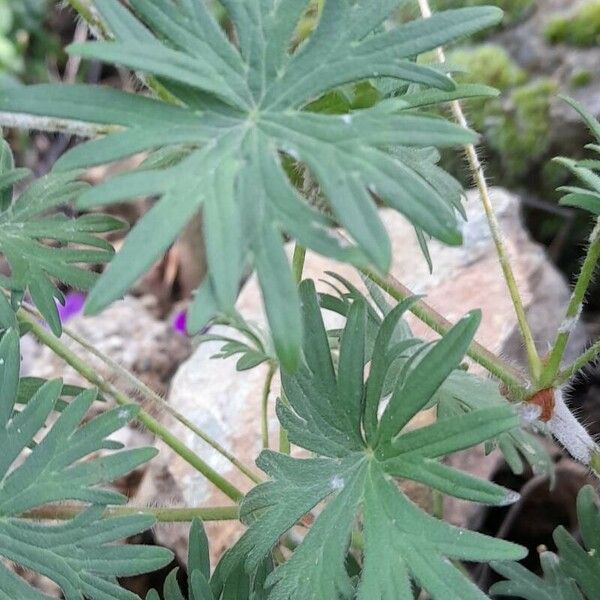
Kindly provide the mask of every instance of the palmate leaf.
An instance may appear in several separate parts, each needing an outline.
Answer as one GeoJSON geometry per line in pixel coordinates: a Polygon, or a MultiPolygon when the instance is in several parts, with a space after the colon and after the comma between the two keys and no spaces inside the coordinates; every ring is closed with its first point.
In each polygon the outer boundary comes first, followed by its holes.
{"type": "Polygon", "coordinates": [[[493,595],[497,595],[521,598],[527,600],[584,600],[574,580],[568,577],[561,571],[559,558],[553,552],[544,552],[539,555],[544,577],[539,577],[518,563],[492,563],[494,570],[508,580],[494,584],[490,591],[493,595]]]}
{"type": "Polygon", "coordinates": [[[516,563],[492,563],[492,568],[508,580],[494,584],[490,591],[494,594],[519,597],[527,600],[594,600],[600,596],[600,511],[597,497],[592,486],[586,486],[580,490],[577,501],[577,511],[581,536],[583,541],[584,548],[561,526],[554,531],[554,538],[558,551],[558,555],[547,551],[540,556],[544,575],[543,579],[516,563]]]}
{"type": "MultiPolygon", "coordinates": [[[[479,377],[459,368],[450,374],[432,398],[429,405],[436,405],[438,418],[442,419],[458,417],[479,409],[505,406],[507,401],[493,381],[479,377]]],[[[319,301],[322,308],[335,312],[343,316],[347,315],[353,301],[362,300],[367,304],[367,320],[365,349],[367,360],[371,357],[377,335],[384,319],[393,309],[380,288],[368,280],[364,281],[369,291],[370,299],[348,281],[335,273],[327,273],[336,282],[332,287],[336,294],[319,293],[319,301]]],[[[535,473],[551,475],[553,468],[553,462],[547,450],[537,437],[519,427],[500,434],[486,444],[489,451],[497,445],[513,472],[520,474],[524,471],[524,461],[528,462],[535,473]]],[[[400,319],[394,330],[390,332],[390,346],[396,346],[397,354],[387,370],[386,382],[384,386],[384,396],[392,393],[394,384],[410,357],[421,349],[426,341],[415,339],[408,324],[405,319],[400,319]]],[[[328,335],[339,338],[341,332],[331,331],[328,335]]],[[[416,297],[406,302],[409,304],[416,301],[416,297]]]]}
{"type": "Polygon", "coordinates": [[[96,0],[95,6],[115,39],[72,46],[70,53],[124,66],[153,76],[179,101],[177,106],[131,94],[89,86],[37,86],[0,92],[0,110],[113,126],[120,130],[76,148],[63,157],[57,167],[66,170],[91,166],[152,149],[185,145],[190,154],[176,166],[130,172],[109,181],[81,197],[80,204],[88,207],[149,195],[161,196],[154,208],[141,220],[88,299],[87,312],[95,313],[122,295],[173,241],[195,212],[203,210],[209,277],[195,298],[189,321],[196,332],[217,312],[232,313],[242,276],[249,266],[257,271],[278,356],[288,369],[297,366],[302,333],[296,291],[282,246],[284,234],[320,253],[342,261],[388,270],[391,252],[387,234],[375,208],[374,196],[405,215],[422,231],[453,245],[461,241],[454,207],[443,184],[390,147],[444,147],[473,141],[474,134],[442,119],[415,113],[413,109],[463,96],[491,94],[489,88],[456,87],[440,68],[416,63],[413,57],[500,21],[501,11],[490,7],[448,11],[386,31],[381,25],[402,0],[327,0],[317,28],[293,53],[289,49],[297,26],[310,0],[229,0],[222,2],[233,24],[240,47],[231,43],[202,0],[133,0],[129,3],[137,18],[116,0],[96,0]],[[348,114],[318,114],[305,108],[337,87],[371,78],[392,78],[418,86],[406,102],[401,96],[348,114]],[[307,166],[325,194],[333,216],[326,217],[307,204],[292,185],[282,162],[284,155],[307,166]],[[336,223],[346,228],[354,243],[345,244],[329,231],[336,223]]]}
{"type": "Polygon", "coordinates": [[[98,276],[82,266],[107,263],[114,254],[112,246],[97,235],[123,228],[123,222],[107,215],[95,214],[72,219],[60,213],[47,215],[51,211],[75,199],[88,185],[76,179],[81,172],[74,171],[49,175],[34,182],[13,200],[13,184],[29,175],[27,170],[14,169],[11,151],[5,141],[0,140],[0,252],[8,262],[11,272],[10,277],[0,276],[0,287],[12,293],[13,302],[17,305],[27,292],[55,334],[59,335],[63,330],[55,301],[64,302],[64,298],[56,284],[57,280],[74,288],[90,288],[98,276]]]}
{"type": "Polygon", "coordinates": [[[481,318],[477,312],[468,315],[437,343],[421,348],[397,378],[391,397],[384,404],[387,371],[398,353],[398,345],[389,342],[408,303],[400,304],[387,315],[377,335],[366,381],[362,377],[365,361],[367,306],[360,298],[351,304],[343,334],[337,371],[333,362],[313,283],[305,280],[300,288],[304,329],[304,362],[295,374],[283,373],[282,383],[288,403],[278,402],[277,413],[293,444],[317,454],[315,458],[299,459],[264,450],[257,463],[271,479],[252,490],[242,503],[241,514],[250,527],[219,566],[225,576],[241,559],[252,573],[281,537],[320,502],[328,501],[294,555],[268,575],[269,600],[308,600],[346,598],[396,600],[413,599],[411,579],[428,591],[432,599],[478,599],[487,597],[446,559],[477,561],[523,557],[526,551],[519,546],[454,527],[427,514],[412,503],[395,484],[396,479],[408,478],[459,498],[496,505],[509,504],[519,496],[506,489],[445,466],[439,459],[447,454],[476,445],[517,426],[518,419],[509,405],[479,410],[416,430],[404,430],[411,419],[429,403],[433,395],[461,362],[481,318]],[[364,539],[363,572],[356,591],[346,570],[345,560],[356,519],[361,520],[364,539]]]}
{"type": "MultiPolygon", "coordinates": [[[[64,408],[54,423],[40,439],[40,435],[63,390],[62,381],[50,381],[41,386],[20,412],[14,410],[19,384],[19,333],[14,327],[8,327],[0,340],[0,556],[27,569],[44,575],[60,586],[66,600],[110,600],[135,600],[137,596],[119,587],[117,577],[135,575],[160,568],[171,561],[171,553],[165,549],[115,544],[124,538],[140,533],[153,525],[154,517],[143,515],[102,518],[105,505],[126,503],[125,496],[100,486],[126,474],[153,457],[157,452],[151,448],[127,450],[96,455],[100,450],[115,446],[106,438],[130,421],[136,414],[136,407],[125,407],[111,410],[80,426],[96,395],[94,390],[83,391],[64,408]],[[50,504],[69,500],[83,503],[81,513],[75,518],[59,525],[49,525],[35,519],[29,512],[50,504]]],[[[17,598],[47,598],[1,564],[0,569],[0,598],[13,600],[17,598]]]]}

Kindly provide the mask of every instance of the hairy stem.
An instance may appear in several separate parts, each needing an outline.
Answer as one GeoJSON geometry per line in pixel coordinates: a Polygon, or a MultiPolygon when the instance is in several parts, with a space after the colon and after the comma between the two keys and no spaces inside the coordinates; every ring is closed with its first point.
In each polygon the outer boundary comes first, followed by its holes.
{"type": "Polygon", "coordinates": [[[558,374],[555,379],[555,385],[562,385],[573,377],[587,365],[599,357],[600,357],[600,340],[594,344],[585,352],[558,374]]]}
{"type": "Polygon", "coordinates": [[[92,30],[105,36],[107,33],[103,23],[95,13],[90,4],[87,0],[67,0],[67,2],[80,16],[88,25],[92,30]]]}
{"type": "Polygon", "coordinates": [[[73,135],[86,138],[91,138],[117,131],[122,127],[82,122],[78,121],[18,113],[0,112],[0,127],[24,129],[25,130],[36,130],[73,135]]]}
{"type": "MultiPolygon", "coordinates": [[[[516,401],[522,400],[529,395],[528,383],[523,374],[477,342],[473,342],[466,354],[507,386],[510,392],[511,398],[516,401]]],[[[445,335],[454,325],[424,301],[420,300],[411,307],[410,311],[420,320],[438,334],[445,335]]],[[[413,292],[390,275],[383,277],[368,268],[360,271],[397,301],[401,301],[416,295],[413,292]]]]}
{"type": "Polygon", "coordinates": [[[261,428],[262,446],[265,450],[269,448],[269,434],[268,411],[268,402],[272,384],[277,368],[274,363],[270,363],[268,372],[263,385],[261,407],[261,428]]]}
{"type": "MultiPolygon", "coordinates": [[[[114,399],[117,404],[122,405],[136,404],[135,402],[97,374],[95,370],[83,361],[57,338],[24,311],[20,310],[17,315],[19,322],[28,327],[31,332],[45,345],[74,369],[89,382],[114,399]]],[[[144,411],[140,410],[137,420],[164,442],[183,459],[204,476],[219,489],[235,502],[239,502],[243,497],[243,493],[224,478],[165,427],[144,411]]]]}
{"type": "MultiPolygon", "coordinates": [[[[114,517],[141,514],[153,515],[160,523],[173,523],[190,522],[197,518],[203,521],[218,521],[237,520],[239,516],[239,510],[238,506],[223,507],[189,508],[185,507],[161,508],[138,507],[132,506],[124,506],[120,507],[109,507],[103,512],[103,517],[114,517]]],[[[21,518],[36,520],[52,520],[61,521],[76,518],[84,509],[80,506],[66,504],[39,508],[23,514],[21,518]]]]}
{"type": "MultiPolygon", "coordinates": [[[[493,208],[489,190],[482,165],[474,145],[468,144],[464,149],[473,178],[479,192],[489,226],[494,242],[504,276],[516,314],[519,327],[527,354],[530,371],[533,378],[537,380],[541,374],[542,368],[542,363],[537,351],[533,337],[526,315],[524,306],[509,258],[500,226],[493,208]]],[[[451,108],[453,115],[458,124],[466,128],[470,127],[459,101],[452,101],[451,108]]],[[[423,17],[428,19],[432,15],[428,0],[419,0],[420,9],[423,17]]],[[[438,48],[437,52],[440,62],[444,63],[446,59],[443,48],[438,48]]]]}
{"type": "MultiPolygon", "coordinates": [[[[599,218],[590,236],[589,247],[569,303],[563,322],[560,327],[555,341],[545,366],[540,383],[541,388],[549,387],[554,381],[557,375],[571,334],[578,322],[586,295],[596,267],[600,259],[600,218],[599,218]]],[[[588,358],[584,363],[590,362],[588,358]]]]}
{"type": "Polygon", "coordinates": [[[196,435],[219,453],[248,478],[255,483],[261,483],[261,478],[239,460],[225,448],[186,417],[179,412],[143,382],[108,356],[98,350],[84,338],[68,328],[63,327],[63,332],[93,355],[99,359],[119,376],[126,380],[133,388],[196,435]]]}

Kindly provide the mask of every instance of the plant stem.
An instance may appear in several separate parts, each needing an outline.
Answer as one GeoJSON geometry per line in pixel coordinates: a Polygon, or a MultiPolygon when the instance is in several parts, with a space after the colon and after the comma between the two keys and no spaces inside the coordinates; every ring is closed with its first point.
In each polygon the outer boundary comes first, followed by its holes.
{"type": "MultiPolygon", "coordinates": [[[[528,382],[522,373],[502,360],[489,350],[477,342],[473,342],[467,352],[468,356],[505,384],[511,393],[511,399],[517,401],[522,400],[529,395],[528,382]]],[[[410,311],[418,318],[438,334],[445,335],[454,325],[424,301],[420,300],[411,307],[410,311]]],[[[412,291],[390,275],[383,277],[368,268],[360,271],[397,301],[401,301],[416,295],[412,291]]]]}
{"type": "MultiPolygon", "coordinates": [[[[224,457],[242,473],[255,483],[261,483],[262,479],[220,444],[201,429],[194,423],[171,406],[164,399],[126,369],[111,358],[98,350],[84,338],[70,329],[63,326],[63,333],[72,339],[100,360],[130,384],[141,394],[154,403],[191,431],[224,457]]],[[[26,310],[32,311],[28,306],[26,310]]]]}
{"type": "Polygon", "coordinates": [[[116,126],[88,123],[80,121],[33,115],[18,113],[0,112],[0,127],[36,130],[74,135],[86,138],[90,138],[109,134],[110,133],[119,131],[123,128],[116,126]]]}
{"type": "MultiPolygon", "coordinates": [[[[19,322],[26,325],[37,338],[91,383],[110,396],[120,405],[128,405],[136,403],[96,373],[95,369],[88,365],[69,349],[57,338],[21,309],[17,314],[19,322]]],[[[243,493],[219,474],[165,427],[144,411],[140,410],[136,419],[170,447],[183,459],[203,475],[231,499],[238,503],[243,497],[243,493]]]]}
{"type": "Polygon", "coordinates": [[[585,352],[577,358],[574,362],[569,365],[556,376],[554,380],[554,385],[558,386],[563,384],[569,380],[574,376],[589,363],[600,356],[600,340],[594,344],[585,352]]]}
{"type": "Polygon", "coordinates": [[[67,0],[68,4],[72,7],[91,28],[96,31],[103,34],[105,36],[107,32],[102,22],[93,11],[87,0],[67,0]]]}
{"type": "MultiPolygon", "coordinates": [[[[544,369],[540,383],[542,389],[552,385],[557,375],[571,334],[578,322],[586,295],[596,267],[600,259],[600,218],[599,218],[590,236],[589,247],[566,311],[565,318],[560,328],[544,369]]],[[[590,361],[586,360],[584,364],[590,361]]]]}
{"type": "Polygon", "coordinates": [[[292,268],[294,279],[298,285],[301,281],[305,262],[306,254],[306,249],[300,245],[296,244],[294,250],[293,258],[292,263],[292,268]]]}
{"type": "MultiPolygon", "coordinates": [[[[105,510],[103,517],[114,517],[141,514],[154,515],[159,523],[175,523],[190,522],[197,518],[203,521],[218,521],[237,520],[239,516],[239,510],[238,506],[224,507],[190,508],[185,507],[179,508],[157,508],[125,506],[121,507],[110,507],[105,510]]],[[[59,505],[40,508],[30,511],[22,515],[22,518],[40,520],[69,520],[75,518],[85,509],[80,506],[70,505],[59,505]]]]}
{"type": "Polygon", "coordinates": [[[277,368],[275,363],[270,363],[268,372],[263,386],[261,408],[261,425],[262,443],[263,449],[269,449],[269,434],[268,411],[268,401],[273,379],[276,372],[277,368]]]}
{"type": "MultiPolygon", "coordinates": [[[[292,262],[292,269],[295,282],[299,285],[302,280],[303,273],[306,257],[306,249],[300,245],[296,243],[294,250],[292,262]]],[[[290,454],[291,450],[291,446],[286,432],[284,428],[280,426],[279,439],[279,449],[281,453],[290,454]]],[[[281,398],[283,402],[288,402],[283,391],[281,398]]]]}
{"type": "MultiPolygon", "coordinates": [[[[472,176],[478,189],[503,273],[517,317],[518,324],[527,354],[531,376],[536,380],[540,377],[542,370],[542,363],[537,351],[531,330],[526,315],[524,306],[505,245],[501,229],[492,205],[489,190],[482,165],[474,145],[470,144],[464,148],[472,176]]],[[[459,101],[452,101],[451,108],[453,115],[458,124],[465,128],[470,127],[459,101]]],[[[423,18],[428,18],[432,15],[428,0],[419,0],[419,4],[423,18]]],[[[446,59],[443,48],[438,48],[437,52],[440,62],[444,63],[446,59]]]]}

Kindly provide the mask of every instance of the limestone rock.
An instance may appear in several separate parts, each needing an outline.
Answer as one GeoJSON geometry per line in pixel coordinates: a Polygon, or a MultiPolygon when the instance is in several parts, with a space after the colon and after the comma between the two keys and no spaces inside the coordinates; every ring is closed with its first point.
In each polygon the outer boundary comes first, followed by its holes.
{"type": "MultiPolygon", "coordinates": [[[[171,379],[177,368],[190,354],[190,342],[174,331],[169,323],[155,319],[150,312],[152,301],[149,297],[140,299],[129,296],[113,304],[98,316],[86,317],[79,315],[68,321],[68,327],[89,342],[98,350],[138,377],[158,393],[165,396],[171,379]]],[[[25,374],[49,379],[61,377],[68,383],[79,385],[88,385],[75,370],[68,366],[49,349],[28,345],[24,350],[25,374]]],[[[98,359],[81,350],[80,346],[64,335],[62,340],[65,345],[83,355],[101,376],[114,381],[114,374],[98,359]]],[[[129,394],[135,394],[135,390],[125,382],[119,381],[120,389],[129,394]]]]}
{"type": "MultiPolygon", "coordinates": [[[[421,255],[413,229],[401,216],[391,210],[382,210],[381,215],[392,239],[394,260],[391,273],[416,293],[427,294],[427,301],[450,320],[457,320],[470,309],[483,308],[483,321],[476,339],[491,349],[502,352],[517,363],[521,360],[520,348],[514,342],[515,317],[478,197],[475,193],[469,193],[467,203],[468,221],[464,226],[464,246],[452,249],[433,241],[430,248],[435,271],[431,274],[421,255]]],[[[220,343],[207,343],[200,346],[178,372],[173,381],[169,402],[178,410],[248,464],[252,464],[261,448],[259,425],[261,394],[265,373],[263,366],[242,374],[235,371],[235,360],[210,359],[220,347],[220,343]]],[[[507,239],[507,244],[525,303],[534,317],[539,313],[543,318],[533,318],[534,335],[542,344],[551,339],[560,321],[568,292],[566,284],[546,258],[543,249],[531,241],[520,221],[518,198],[500,189],[494,189],[493,202],[507,239]]],[[[153,463],[147,478],[170,482],[166,487],[167,501],[192,506],[220,505],[227,502],[226,498],[170,450],[161,446],[161,458],[153,463]]],[[[180,425],[170,423],[175,434],[230,480],[245,491],[251,484],[220,456],[180,425]]],[[[362,287],[361,280],[352,268],[308,253],[304,276],[316,280],[318,289],[326,290],[326,285],[318,281],[326,277],[325,272],[333,270],[362,287]]],[[[264,319],[257,280],[252,277],[239,298],[239,309],[245,317],[263,325],[264,319]]],[[[240,534],[240,527],[233,523],[209,526],[215,558],[240,534]]],[[[181,530],[157,527],[158,542],[176,549],[180,556],[185,555],[185,547],[180,546],[181,530]]],[[[423,324],[413,322],[415,331],[422,336],[432,335],[423,324]]],[[[271,418],[271,443],[275,441],[277,423],[271,418]]],[[[497,459],[493,455],[486,464],[487,473],[493,469],[497,459]]],[[[278,394],[279,386],[275,381],[270,398],[272,404],[278,394]]]]}

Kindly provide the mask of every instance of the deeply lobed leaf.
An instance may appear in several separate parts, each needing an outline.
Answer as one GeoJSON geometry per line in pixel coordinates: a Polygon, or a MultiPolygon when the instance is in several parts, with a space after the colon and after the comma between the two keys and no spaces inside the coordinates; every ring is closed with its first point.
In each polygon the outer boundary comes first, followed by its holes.
{"type": "MultiPolygon", "coordinates": [[[[84,391],[64,405],[53,425],[44,430],[48,419],[65,389],[61,381],[36,382],[33,394],[19,411],[15,409],[22,387],[19,381],[19,333],[13,325],[4,331],[0,344],[0,557],[45,576],[58,584],[67,600],[79,600],[83,598],[133,600],[138,597],[118,586],[117,577],[135,575],[161,568],[171,560],[171,553],[161,548],[116,545],[122,539],[140,533],[153,525],[154,517],[140,514],[122,517],[102,518],[107,504],[123,504],[126,500],[120,493],[101,487],[128,473],[157,454],[152,447],[106,453],[106,449],[115,447],[107,438],[135,417],[136,407],[116,408],[80,425],[96,396],[95,390],[84,391]],[[50,525],[36,519],[29,511],[67,500],[82,503],[82,512],[75,518],[59,525],[50,525]]],[[[0,598],[46,598],[5,566],[0,565],[0,598]]],[[[7,302],[0,295],[0,304],[7,302]]]]}
{"type": "Polygon", "coordinates": [[[407,304],[389,313],[381,324],[369,358],[367,354],[367,306],[361,297],[349,305],[336,369],[313,283],[305,280],[300,287],[304,330],[303,361],[296,373],[283,373],[282,383],[287,401],[278,403],[277,413],[293,444],[318,454],[313,458],[299,459],[264,450],[257,463],[270,480],[256,487],[244,499],[240,514],[250,527],[219,566],[226,575],[241,559],[251,573],[290,528],[319,505],[324,505],[302,543],[286,561],[268,576],[269,599],[315,600],[319,598],[354,598],[412,599],[412,581],[424,588],[432,598],[480,599],[486,596],[446,559],[451,558],[473,561],[501,560],[525,555],[519,546],[460,529],[433,518],[412,503],[395,483],[399,478],[413,479],[455,497],[497,505],[514,502],[519,496],[493,483],[479,480],[444,465],[439,457],[481,443],[518,427],[518,418],[507,404],[440,421],[417,430],[407,430],[408,421],[431,401],[438,389],[461,362],[479,321],[479,314],[471,313],[435,345],[420,345],[395,378],[392,397],[387,403],[384,383],[395,359],[412,350],[410,345],[393,343],[391,334],[398,330],[399,320],[407,304]],[[346,570],[345,562],[353,529],[362,522],[364,568],[357,590],[346,570]],[[355,379],[366,368],[370,375],[358,385],[355,379]],[[370,437],[365,434],[367,419],[374,431],[370,437]],[[353,381],[352,389],[344,383],[349,376],[353,381]]]}
{"type": "Polygon", "coordinates": [[[49,175],[33,182],[17,198],[13,198],[13,185],[29,173],[13,169],[12,154],[5,141],[1,141],[0,150],[0,250],[11,270],[10,276],[0,276],[0,287],[11,293],[13,303],[17,306],[27,292],[55,334],[60,335],[62,328],[56,304],[65,300],[56,282],[80,289],[88,289],[96,280],[97,274],[82,265],[95,265],[109,262],[114,253],[112,245],[97,235],[123,228],[124,224],[119,220],[106,215],[94,214],[72,219],[59,212],[52,213],[75,198],[89,186],[78,180],[80,172],[76,171],[49,175]],[[10,161],[2,157],[10,155],[10,161]]]}
{"type": "Polygon", "coordinates": [[[209,276],[196,298],[189,325],[194,333],[219,312],[231,315],[241,279],[249,267],[257,270],[277,353],[288,370],[298,366],[301,334],[298,299],[282,244],[287,235],[325,256],[363,266],[369,263],[386,272],[391,261],[389,240],[375,208],[375,199],[403,213],[420,231],[454,245],[461,241],[456,214],[460,191],[434,163],[415,160],[411,150],[473,142],[474,134],[444,120],[414,112],[417,108],[465,96],[494,94],[489,89],[455,86],[439,66],[418,63],[415,56],[499,21],[502,13],[495,8],[473,8],[443,12],[387,31],[383,24],[400,0],[373,3],[367,0],[327,0],[315,32],[299,45],[291,43],[309,0],[228,0],[224,2],[240,45],[231,44],[203,1],[131,0],[132,13],[115,0],[97,0],[96,7],[114,39],[72,46],[69,52],[92,59],[119,64],[155,77],[177,106],[131,94],[87,86],[39,86],[0,92],[0,110],[97,124],[107,128],[108,136],[77,147],[61,159],[58,169],[83,168],[159,148],[186,147],[188,156],[179,164],[124,174],[82,195],[82,207],[153,195],[162,199],[140,222],[91,294],[86,310],[95,313],[122,295],[171,243],[196,211],[203,210],[209,276]],[[343,86],[390,80],[411,84],[410,94],[341,114],[316,114],[319,100],[343,86]],[[305,167],[317,181],[331,211],[327,217],[311,207],[290,182],[289,163],[305,167]],[[341,225],[353,239],[349,245],[331,230],[341,225]]]}
{"type": "Polygon", "coordinates": [[[580,490],[577,500],[577,511],[581,536],[583,540],[583,547],[561,526],[554,531],[554,539],[559,553],[543,552],[540,557],[544,577],[539,577],[521,565],[514,563],[492,563],[493,569],[507,579],[493,585],[490,591],[495,595],[513,596],[529,600],[592,600],[600,596],[600,511],[597,497],[592,486],[586,486],[580,490]]]}

